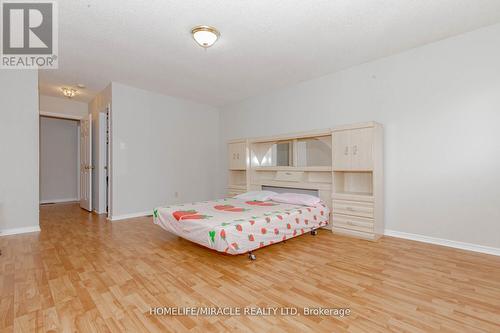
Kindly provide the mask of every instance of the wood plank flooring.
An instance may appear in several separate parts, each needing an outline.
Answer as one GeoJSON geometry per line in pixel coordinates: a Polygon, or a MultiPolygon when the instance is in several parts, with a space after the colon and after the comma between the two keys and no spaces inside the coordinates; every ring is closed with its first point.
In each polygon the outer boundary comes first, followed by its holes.
{"type": "Polygon", "coordinates": [[[151,218],[140,218],[114,223],[106,222],[104,218],[84,212],[76,204],[41,207],[41,233],[0,237],[0,328],[0,332],[226,332],[500,332],[500,257],[486,255],[387,237],[375,243],[339,236],[323,230],[316,236],[306,235],[256,251],[257,261],[251,262],[244,256],[230,256],[213,252],[170,234],[152,224],[151,218]],[[152,315],[150,309],[157,306],[262,307],[350,307],[351,315],[343,318],[328,316],[217,316],[207,317],[152,315]]]}

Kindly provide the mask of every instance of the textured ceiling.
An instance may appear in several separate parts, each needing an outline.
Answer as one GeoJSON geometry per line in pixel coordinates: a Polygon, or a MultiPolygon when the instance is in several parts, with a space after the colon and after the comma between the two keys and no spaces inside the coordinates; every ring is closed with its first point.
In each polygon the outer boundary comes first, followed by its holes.
{"type": "Polygon", "coordinates": [[[82,83],[87,86],[76,99],[86,102],[112,81],[217,106],[231,103],[287,85],[327,74],[355,65],[495,23],[500,22],[500,0],[242,0],[180,0],[176,1],[160,0],[139,1],[127,0],[59,0],[59,69],[40,71],[40,89],[42,94],[60,96],[60,87],[82,83]],[[201,24],[213,25],[221,31],[221,38],[211,49],[203,50],[190,37],[190,28],[201,24]]]}

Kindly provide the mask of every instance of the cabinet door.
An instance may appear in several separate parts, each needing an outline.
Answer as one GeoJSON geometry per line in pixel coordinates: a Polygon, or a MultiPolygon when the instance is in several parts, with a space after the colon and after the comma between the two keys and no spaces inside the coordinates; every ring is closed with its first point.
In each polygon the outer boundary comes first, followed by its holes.
{"type": "Polygon", "coordinates": [[[350,137],[350,133],[349,129],[344,131],[337,131],[333,133],[333,143],[332,141],[333,149],[333,170],[351,170],[351,156],[350,137]]]}
{"type": "Polygon", "coordinates": [[[228,148],[229,169],[234,170],[242,170],[246,169],[246,144],[244,143],[232,143],[228,145],[228,148]]]}
{"type": "Polygon", "coordinates": [[[352,159],[351,170],[373,170],[373,128],[363,128],[361,129],[357,129],[350,131],[351,133],[350,142],[352,159]]]}

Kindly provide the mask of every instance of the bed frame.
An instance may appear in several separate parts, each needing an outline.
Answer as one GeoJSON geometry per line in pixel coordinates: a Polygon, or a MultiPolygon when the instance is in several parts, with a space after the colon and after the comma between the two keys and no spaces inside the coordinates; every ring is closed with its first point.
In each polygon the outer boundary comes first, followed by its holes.
{"type": "MultiPolygon", "coordinates": [[[[291,183],[289,187],[285,187],[281,186],[281,187],[266,185],[264,183],[259,186],[261,187],[254,190],[262,190],[271,191],[279,193],[291,193],[306,194],[318,197],[322,200],[325,204],[329,202],[324,198],[325,192],[322,198],[320,194],[321,192],[317,189],[303,188],[299,188],[293,187],[291,183]]],[[[248,252],[248,256],[250,260],[256,260],[256,257],[253,251],[248,252]]],[[[311,236],[316,236],[318,232],[317,229],[314,229],[310,231],[311,236]]],[[[330,197],[326,198],[331,201],[330,197]]],[[[325,228],[329,229],[328,226],[325,228]]],[[[321,227],[324,228],[326,227],[321,227]]],[[[287,241],[282,241],[285,242],[287,241]]]]}

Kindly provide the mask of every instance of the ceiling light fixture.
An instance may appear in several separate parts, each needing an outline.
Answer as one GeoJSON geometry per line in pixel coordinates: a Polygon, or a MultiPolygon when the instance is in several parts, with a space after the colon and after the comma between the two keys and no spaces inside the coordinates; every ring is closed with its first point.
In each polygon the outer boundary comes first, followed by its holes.
{"type": "Polygon", "coordinates": [[[62,90],[62,92],[65,97],[71,98],[75,96],[77,91],[78,90],[70,88],[64,87],[60,89],[62,90]]]}
{"type": "Polygon", "coordinates": [[[201,47],[206,48],[211,47],[220,37],[220,32],[216,28],[209,26],[203,25],[192,28],[191,33],[194,39],[201,47]]]}

